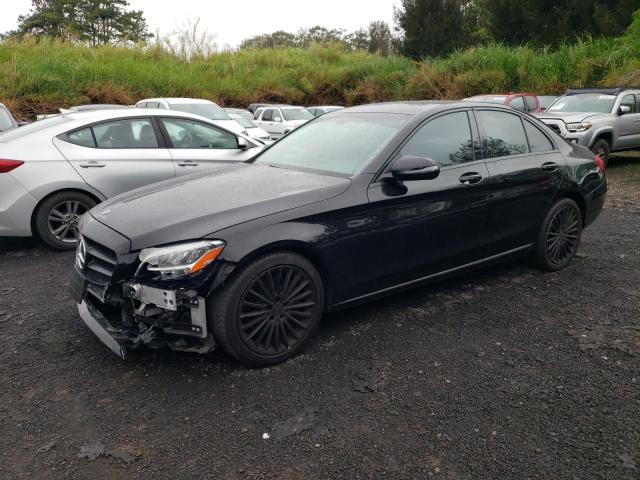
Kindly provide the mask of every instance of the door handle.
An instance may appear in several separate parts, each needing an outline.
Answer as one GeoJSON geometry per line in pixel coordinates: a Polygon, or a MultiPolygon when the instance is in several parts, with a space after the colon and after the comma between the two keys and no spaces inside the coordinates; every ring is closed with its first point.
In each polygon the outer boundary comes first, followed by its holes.
{"type": "Polygon", "coordinates": [[[78,165],[82,168],[102,168],[106,166],[106,164],[104,163],[99,162],[95,161],[90,161],[85,163],[81,163],[78,165]]]}
{"type": "Polygon", "coordinates": [[[184,162],[179,162],[178,165],[182,167],[195,167],[199,165],[200,164],[192,161],[186,161],[184,162]]]}
{"type": "Polygon", "coordinates": [[[483,177],[482,175],[476,172],[469,172],[460,176],[459,179],[460,183],[467,185],[475,184],[481,181],[482,181],[483,177]]]}
{"type": "Polygon", "coordinates": [[[559,165],[553,162],[548,162],[546,163],[545,163],[541,166],[542,170],[549,172],[553,172],[557,170],[559,165]]]}

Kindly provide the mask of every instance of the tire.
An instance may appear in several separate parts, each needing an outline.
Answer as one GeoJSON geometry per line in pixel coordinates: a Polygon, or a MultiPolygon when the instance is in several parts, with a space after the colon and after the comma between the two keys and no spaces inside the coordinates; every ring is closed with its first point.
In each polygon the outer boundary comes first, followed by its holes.
{"type": "Polygon", "coordinates": [[[610,155],[611,147],[608,141],[604,138],[598,138],[591,148],[592,152],[599,154],[604,162],[605,166],[608,164],[609,157],[610,155]]]}
{"type": "Polygon", "coordinates": [[[55,250],[64,251],[76,249],[78,234],[78,225],[79,217],[98,203],[93,198],[86,194],[74,191],[64,191],[52,195],[44,200],[38,208],[35,217],[35,231],[44,242],[55,250]]]}
{"type": "Polygon", "coordinates": [[[576,202],[568,198],[564,198],[555,203],[546,215],[537,239],[535,248],[532,258],[534,265],[541,269],[549,271],[557,271],[566,267],[575,255],[579,247],[582,233],[582,213],[576,202]]]}
{"type": "Polygon", "coordinates": [[[227,353],[243,363],[254,366],[264,366],[279,363],[295,355],[302,349],[317,329],[324,310],[324,291],[321,277],[313,265],[305,257],[289,252],[277,252],[258,258],[234,273],[220,291],[212,293],[208,300],[208,321],[215,339],[227,353]]]}

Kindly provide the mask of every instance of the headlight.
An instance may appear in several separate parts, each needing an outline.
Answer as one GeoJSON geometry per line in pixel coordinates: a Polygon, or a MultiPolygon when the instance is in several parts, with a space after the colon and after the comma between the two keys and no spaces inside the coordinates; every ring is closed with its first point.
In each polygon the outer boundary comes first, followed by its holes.
{"type": "Polygon", "coordinates": [[[147,270],[154,272],[159,272],[164,279],[174,279],[197,273],[219,257],[225,247],[225,243],[219,240],[203,241],[181,244],[165,247],[143,249],[138,256],[142,264],[147,264],[147,270]]]}
{"type": "Polygon", "coordinates": [[[591,123],[587,122],[584,122],[580,123],[571,123],[566,125],[568,131],[571,132],[583,132],[588,130],[594,125],[591,123]]]}

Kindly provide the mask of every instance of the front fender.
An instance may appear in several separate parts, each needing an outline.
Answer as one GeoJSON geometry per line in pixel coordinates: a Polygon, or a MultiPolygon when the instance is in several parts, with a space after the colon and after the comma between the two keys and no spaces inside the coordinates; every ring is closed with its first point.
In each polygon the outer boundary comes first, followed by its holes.
{"type": "Polygon", "coordinates": [[[606,126],[598,128],[591,134],[591,138],[587,146],[591,148],[597,139],[601,136],[605,134],[611,135],[612,139],[612,147],[616,142],[617,136],[614,132],[613,128],[606,126]]]}

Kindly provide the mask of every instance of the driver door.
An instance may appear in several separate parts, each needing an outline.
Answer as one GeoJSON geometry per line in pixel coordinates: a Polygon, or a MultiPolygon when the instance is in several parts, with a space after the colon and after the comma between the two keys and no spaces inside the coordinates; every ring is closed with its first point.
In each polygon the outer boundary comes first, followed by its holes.
{"type": "Polygon", "coordinates": [[[620,106],[624,106],[629,107],[630,113],[624,114],[619,116],[620,133],[615,148],[628,148],[640,146],[640,113],[638,109],[638,104],[637,99],[639,95],[628,94],[621,99],[620,106]]]}
{"type": "Polygon", "coordinates": [[[237,137],[229,132],[225,131],[214,126],[190,119],[164,117],[159,120],[161,128],[170,142],[168,147],[175,166],[176,175],[180,176],[223,168],[231,164],[245,161],[255,156],[256,150],[252,148],[243,149],[239,147],[237,137]]]}

